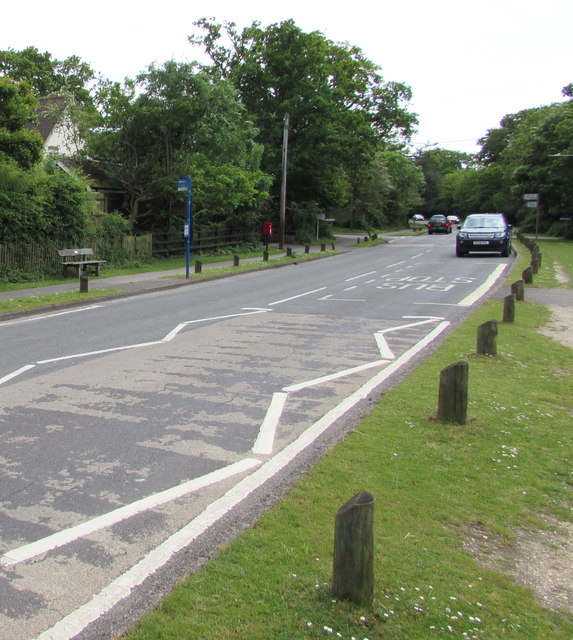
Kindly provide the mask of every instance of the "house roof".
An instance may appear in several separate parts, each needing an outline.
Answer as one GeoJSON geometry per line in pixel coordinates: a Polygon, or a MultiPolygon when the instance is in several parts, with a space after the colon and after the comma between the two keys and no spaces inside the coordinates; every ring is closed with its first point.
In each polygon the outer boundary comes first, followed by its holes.
{"type": "Polygon", "coordinates": [[[43,141],[45,142],[58,124],[61,119],[61,115],[65,104],[65,98],[61,96],[56,96],[52,97],[39,98],[40,105],[36,110],[36,114],[38,118],[38,124],[30,127],[38,131],[42,137],[43,141]]]}

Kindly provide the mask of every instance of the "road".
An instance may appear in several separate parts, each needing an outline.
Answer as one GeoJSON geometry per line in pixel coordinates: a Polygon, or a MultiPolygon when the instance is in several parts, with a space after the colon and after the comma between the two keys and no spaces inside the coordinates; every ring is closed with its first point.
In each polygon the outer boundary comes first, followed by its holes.
{"type": "Polygon", "coordinates": [[[272,485],[283,484],[355,421],[380,391],[417,362],[499,282],[511,259],[488,256],[455,259],[453,236],[396,238],[392,243],[317,260],[130,298],[110,301],[0,323],[3,351],[0,367],[0,603],[0,638],[7,640],[57,640],[109,638],[154,603],[137,594],[162,593],[178,573],[168,568],[196,563],[211,553],[220,536],[229,537],[281,492],[272,485]],[[164,575],[161,585],[149,583],[164,575]]]}

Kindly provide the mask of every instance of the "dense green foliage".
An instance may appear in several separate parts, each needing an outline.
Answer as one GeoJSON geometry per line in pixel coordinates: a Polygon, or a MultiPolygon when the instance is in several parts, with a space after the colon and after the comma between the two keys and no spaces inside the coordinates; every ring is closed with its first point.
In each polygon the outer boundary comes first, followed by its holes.
{"type": "Polygon", "coordinates": [[[127,194],[126,207],[130,221],[135,229],[168,229],[185,214],[185,195],[177,193],[177,179],[193,176],[193,200],[195,220],[199,225],[233,221],[244,224],[252,220],[252,214],[265,196],[269,181],[259,169],[261,148],[255,141],[255,131],[231,84],[195,71],[193,65],[168,62],[160,67],[153,66],[134,81],[123,85],[109,85],[98,95],[103,114],[100,127],[89,136],[85,152],[87,165],[93,172],[102,171],[107,180],[122,187],[127,194]]]}
{"type": "Polygon", "coordinates": [[[0,164],[12,163],[24,169],[28,169],[40,160],[42,149],[42,139],[38,133],[27,128],[35,121],[33,110],[38,103],[26,85],[17,83],[8,78],[0,77],[0,164]]]}
{"type": "MultiPolygon", "coordinates": [[[[573,209],[573,192],[570,187],[573,176],[573,99],[507,115],[501,120],[500,127],[489,131],[480,141],[482,148],[473,165],[464,167],[428,166],[424,168],[426,183],[426,211],[438,209],[448,212],[465,214],[473,212],[500,211],[505,213],[513,223],[530,232],[536,229],[543,233],[572,235],[573,225],[559,218],[571,217],[573,209]],[[539,216],[536,208],[526,206],[523,194],[539,194],[539,216]]],[[[422,154],[426,166],[432,154],[443,150],[436,150],[422,154]]],[[[563,90],[565,97],[570,97],[570,85],[563,90]]]]}
{"type": "MultiPolygon", "coordinates": [[[[382,149],[402,147],[411,133],[417,118],[404,108],[411,96],[410,89],[405,85],[383,81],[378,67],[364,56],[360,48],[332,42],[319,32],[305,33],[290,20],[263,28],[257,22],[239,32],[233,23],[215,24],[204,19],[196,22],[199,32],[190,38],[191,42],[204,48],[214,64],[204,69],[212,75],[229,79],[237,89],[259,132],[259,139],[264,145],[262,169],[274,178],[271,192],[276,206],[280,192],[283,155],[283,131],[285,119],[288,114],[288,163],[287,196],[292,212],[311,202],[320,210],[348,206],[361,217],[368,213],[370,207],[354,209],[364,202],[359,196],[371,182],[377,154],[382,149]]],[[[292,226],[301,216],[286,216],[292,226]]]]}
{"type": "Polygon", "coordinates": [[[466,214],[481,211],[501,211],[525,231],[573,234],[573,225],[560,219],[570,217],[573,206],[573,84],[563,88],[564,102],[508,114],[480,140],[483,149],[476,156],[440,148],[407,151],[417,120],[407,107],[412,95],[408,85],[383,80],[379,66],[366,58],[359,47],[331,41],[318,31],[306,33],[291,20],[263,27],[258,21],[239,31],[233,23],[218,24],[205,19],[197,21],[189,43],[202,49],[212,61],[207,65],[168,62],[150,66],[146,72],[122,85],[98,78],[89,65],[73,55],[61,61],[34,48],[0,50],[0,239],[27,239],[33,229],[51,239],[64,232],[69,238],[92,232],[99,219],[89,213],[88,195],[70,200],[68,178],[39,168],[43,141],[32,128],[41,99],[43,114],[60,123],[70,141],[65,167],[79,166],[92,184],[126,194],[121,208],[130,232],[179,230],[186,215],[185,194],[177,192],[177,179],[192,176],[194,227],[217,226],[256,231],[261,220],[273,220],[277,229],[284,162],[286,157],[286,232],[305,242],[316,234],[316,215],[336,216],[338,223],[367,229],[403,225],[413,212],[466,214]],[[539,193],[540,210],[524,206],[523,193],[539,193]],[[62,212],[56,206],[61,188],[62,212]]]}
{"type": "Polygon", "coordinates": [[[88,230],[93,210],[93,204],[88,195],[85,183],[78,177],[70,175],[62,170],[54,163],[48,160],[45,164],[26,170],[9,163],[4,164],[0,163],[0,242],[39,241],[58,241],[63,244],[74,243],[82,239],[88,230]]]}
{"type": "Polygon", "coordinates": [[[88,106],[92,104],[92,98],[88,85],[95,79],[95,75],[90,66],[75,55],[60,61],[52,58],[51,54],[47,52],[41,53],[34,47],[28,47],[21,51],[15,51],[11,49],[0,51],[0,76],[8,77],[17,83],[24,82],[29,86],[36,97],[45,97],[50,95],[64,93],[73,95],[76,101],[83,105],[88,106]]]}

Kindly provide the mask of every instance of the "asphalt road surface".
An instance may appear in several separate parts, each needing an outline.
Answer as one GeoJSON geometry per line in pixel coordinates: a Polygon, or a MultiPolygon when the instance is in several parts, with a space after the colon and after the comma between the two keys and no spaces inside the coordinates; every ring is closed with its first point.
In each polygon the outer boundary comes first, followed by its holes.
{"type": "Polygon", "coordinates": [[[4,640],[57,640],[109,638],[121,632],[168,590],[173,580],[214,553],[217,544],[245,526],[367,410],[368,404],[425,356],[429,350],[499,284],[511,260],[488,255],[455,259],[453,235],[405,238],[324,259],[144,295],[0,322],[2,349],[0,374],[0,636],[4,640]]]}

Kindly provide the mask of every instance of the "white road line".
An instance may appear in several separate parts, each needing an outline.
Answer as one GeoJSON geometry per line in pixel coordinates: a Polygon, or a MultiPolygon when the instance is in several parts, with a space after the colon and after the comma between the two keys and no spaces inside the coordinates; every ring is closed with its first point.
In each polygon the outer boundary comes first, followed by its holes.
{"type": "Polygon", "coordinates": [[[46,364],[56,362],[69,360],[98,355],[139,348],[161,344],[162,340],[149,342],[129,345],[128,345],[93,351],[67,355],[39,361],[35,364],[46,364]]]}
{"type": "Polygon", "coordinates": [[[0,385],[35,367],[37,365],[33,364],[29,364],[31,365],[26,365],[11,373],[1,378],[0,379],[0,385]]]}
{"type": "Polygon", "coordinates": [[[328,295],[323,297],[319,298],[320,301],[328,300],[344,302],[366,302],[367,300],[366,299],[354,298],[350,299],[336,298],[332,296],[334,295],[328,295]]]}
{"type": "Polygon", "coordinates": [[[34,315],[34,316],[6,322],[0,322],[0,328],[7,326],[16,325],[31,322],[33,322],[44,319],[48,319],[54,317],[87,311],[103,307],[105,305],[90,305],[92,306],[78,308],[47,314],[34,315]]]}
{"type": "Polygon", "coordinates": [[[248,458],[198,478],[197,478],[122,507],[110,512],[32,543],[20,547],[6,553],[0,557],[0,566],[11,566],[64,545],[70,542],[115,524],[142,512],[174,500],[238,474],[246,472],[261,464],[259,460],[248,458]]]}
{"type": "Polygon", "coordinates": [[[260,429],[259,434],[251,451],[257,455],[267,455],[273,453],[274,440],[277,428],[288,394],[283,392],[274,393],[270,404],[260,429]]]}
{"type": "Polygon", "coordinates": [[[188,325],[211,321],[216,320],[220,320],[246,316],[251,315],[268,312],[273,310],[265,309],[257,309],[255,310],[251,310],[246,313],[239,313],[217,316],[197,319],[185,322],[184,324],[188,325]]]}
{"type": "Polygon", "coordinates": [[[119,602],[129,596],[132,590],[169,561],[174,554],[183,549],[288,464],[325,432],[336,421],[381,384],[394,372],[410,360],[447,328],[450,322],[444,321],[389,366],[340,403],[314,424],[289,445],[252,474],[246,477],[219,499],[207,507],[204,512],[148,554],[128,571],[118,577],[91,600],[68,615],[55,625],[38,636],[35,640],[70,640],[84,629],[92,622],[107,612],[119,602]]]}
{"type": "Polygon", "coordinates": [[[247,313],[232,314],[228,315],[199,319],[181,323],[173,329],[163,338],[159,340],[136,344],[126,345],[88,352],[73,354],[37,361],[36,363],[24,366],[0,379],[0,385],[16,377],[22,373],[38,365],[64,361],[86,357],[111,353],[127,350],[152,346],[168,342],[174,339],[179,332],[188,325],[203,322],[244,316],[272,311],[267,309],[260,309],[258,310],[253,310],[247,313]]]}
{"type": "Polygon", "coordinates": [[[466,297],[458,303],[458,306],[470,306],[476,302],[480,298],[492,287],[508,265],[506,264],[499,264],[483,284],[478,287],[474,292],[466,297]]]}
{"type": "Polygon", "coordinates": [[[442,318],[434,318],[426,317],[426,319],[423,319],[417,322],[414,322],[385,329],[379,330],[381,331],[377,332],[383,334],[401,330],[403,329],[415,327],[433,323],[442,318]]]}
{"type": "Polygon", "coordinates": [[[283,388],[283,391],[290,392],[294,392],[320,384],[358,373],[362,371],[381,366],[387,364],[388,360],[379,360],[371,362],[348,369],[303,382],[283,388]]]}
{"type": "Polygon", "coordinates": [[[387,266],[387,268],[391,268],[404,263],[406,261],[400,261],[398,262],[397,262],[387,266]]]}
{"type": "Polygon", "coordinates": [[[380,354],[384,359],[390,360],[394,360],[395,356],[389,347],[386,340],[383,335],[382,331],[374,333],[374,336],[376,340],[380,354]]]}
{"type": "Polygon", "coordinates": [[[165,343],[169,342],[175,338],[181,330],[187,326],[188,324],[186,321],[185,323],[181,323],[171,330],[167,335],[162,338],[161,342],[165,343]]]}
{"type": "Polygon", "coordinates": [[[322,291],[326,289],[326,287],[321,287],[321,288],[310,291],[290,297],[273,302],[269,303],[268,307],[269,306],[277,305],[286,302],[322,291]]]}
{"type": "Polygon", "coordinates": [[[345,282],[350,282],[357,279],[363,278],[376,273],[376,271],[372,271],[370,272],[369,272],[362,274],[349,278],[345,279],[345,282]]]}

